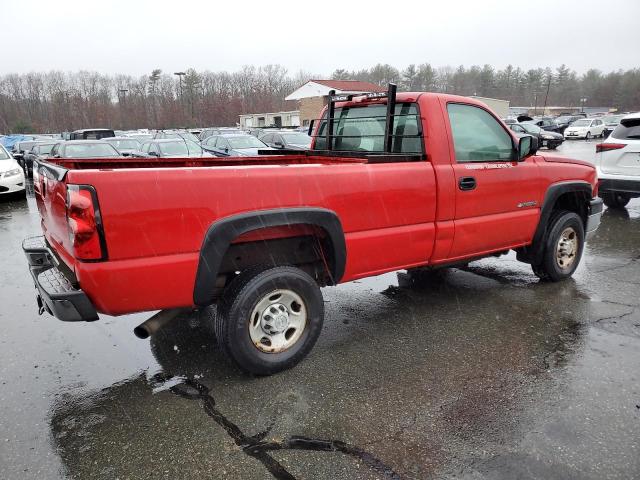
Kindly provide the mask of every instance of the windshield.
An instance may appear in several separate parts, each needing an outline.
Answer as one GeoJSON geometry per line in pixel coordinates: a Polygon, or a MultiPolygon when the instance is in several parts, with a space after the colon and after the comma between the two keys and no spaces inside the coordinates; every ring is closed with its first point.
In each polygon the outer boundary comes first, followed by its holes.
{"type": "Polygon", "coordinates": [[[86,143],[76,144],[66,145],[64,152],[64,158],[114,158],[120,156],[116,149],[112,146],[108,144],[86,143]]]}
{"type": "Polygon", "coordinates": [[[572,126],[579,127],[583,127],[590,126],[591,124],[591,120],[587,120],[583,119],[584,120],[578,120],[573,123],[572,126]]]}
{"type": "Polygon", "coordinates": [[[5,148],[0,145],[0,160],[8,160],[12,159],[11,155],[9,155],[5,148]]]}
{"type": "Polygon", "coordinates": [[[538,126],[534,124],[530,123],[521,123],[521,125],[525,130],[527,133],[534,134],[538,134],[540,133],[542,129],[538,126]]]}
{"type": "Polygon", "coordinates": [[[140,144],[137,140],[131,139],[122,139],[118,140],[108,141],[118,149],[122,149],[137,150],[140,148],[140,144]]]}
{"type": "Polygon", "coordinates": [[[237,137],[222,137],[226,138],[233,149],[258,148],[265,148],[266,146],[263,142],[252,136],[248,135],[245,135],[237,137]]]}
{"type": "Polygon", "coordinates": [[[285,133],[281,134],[283,138],[287,144],[302,145],[310,145],[311,141],[311,137],[309,135],[302,133],[285,133]]]}

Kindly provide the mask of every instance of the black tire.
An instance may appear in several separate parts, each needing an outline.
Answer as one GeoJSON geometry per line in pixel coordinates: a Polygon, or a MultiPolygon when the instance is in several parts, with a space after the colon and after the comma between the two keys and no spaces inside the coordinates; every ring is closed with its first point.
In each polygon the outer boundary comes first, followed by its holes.
{"type": "Polygon", "coordinates": [[[588,141],[591,139],[591,135],[590,131],[587,131],[586,135],[585,136],[585,140],[588,141]]]}
{"type": "Polygon", "coordinates": [[[558,146],[560,144],[554,143],[549,143],[548,145],[548,149],[551,150],[555,150],[558,146]]]}
{"type": "Polygon", "coordinates": [[[226,288],[218,305],[214,323],[215,334],[222,349],[243,371],[258,375],[270,375],[291,368],[301,361],[311,350],[315,344],[322,329],[324,314],[324,306],[321,291],[316,282],[305,272],[297,268],[289,266],[269,267],[262,266],[248,269],[239,274],[226,288]],[[257,304],[275,290],[285,290],[292,291],[302,299],[306,313],[306,323],[298,339],[285,350],[275,353],[266,352],[254,343],[249,332],[252,314],[257,304]]]}
{"type": "Polygon", "coordinates": [[[603,200],[604,204],[609,208],[615,209],[619,209],[623,208],[628,204],[630,200],[629,196],[622,193],[614,192],[608,193],[601,193],[600,195],[603,200]]]}
{"type": "MultiPolygon", "coordinates": [[[[544,247],[542,261],[537,264],[532,264],[533,271],[540,279],[555,282],[571,277],[578,266],[584,249],[584,238],[585,238],[583,221],[576,213],[564,210],[557,210],[552,215],[549,221],[546,236],[544,240],[544,247]],[[578,245],[572,249],[573,254],[571,262],[563,267],[557,257],[557,253],[562,234],[567,231],[572,231],[571,243],[574,238],[578,245]]],[[[567,262],[566,258],[563,262],[567,262]]]]}

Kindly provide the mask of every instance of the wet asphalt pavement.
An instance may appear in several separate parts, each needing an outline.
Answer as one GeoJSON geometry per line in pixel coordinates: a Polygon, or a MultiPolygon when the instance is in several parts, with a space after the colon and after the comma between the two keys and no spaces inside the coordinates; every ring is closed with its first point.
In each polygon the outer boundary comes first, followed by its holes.
{"type": "MultiPolygon", "coordinates": [[[[327,305],[324,332],[309,357],[293,370],[267,378],[248,378],[230,365],[218,350],[202,315],[181,318],[149,341],[135,339],[131,330],[150,314],[103,318],[95,323],[64,323],[36,313],[34,288],[20,246],[23,237],[39,233],[39,219],[33,196],[25,200],[0,200],[0,412],[0,479],[135,479],[139,478],[318,479],[421,478],[470,479],[627,479],[640,477],[640,201],[634,199],[625,211],[605,211],[599,231],[586,248],[583,260],[573,279],[557,284],[542,283],[513,255],[471,263],[469,267],[419,280],[400,271],[322,291],[327,305]]],[[[594,142],[575,141],[560,146],[560,153],[584,159],[593,158],[594,142]]]]}

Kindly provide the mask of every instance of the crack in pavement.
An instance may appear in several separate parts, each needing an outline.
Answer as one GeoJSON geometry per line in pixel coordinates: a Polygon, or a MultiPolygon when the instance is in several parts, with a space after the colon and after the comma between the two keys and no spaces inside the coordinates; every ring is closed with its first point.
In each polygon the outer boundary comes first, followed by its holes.
{"type": "MultiPolygon", "coordinates": [[[[338,440],[315,439],[302,436],[292,436],[282,441],[265,442],[264,440],[274,425],[252,436],[243,433],[241,429],[223,415],[217,407],[209,388],[196,380],[188,378],[169,388],[171,392],[183,398],[200,401],[206,414],[222,427],[245,454],[261,462],[276,480],[296,480],[296,477],[292,474],[280,463],[268,453],[275,451],[296,450],[327,452],[339,452],[343,454],[360,460],[370,468],[391,480],[401,480],[401,476],[391,468],[372,454],[358,447],[338,440]]],[[[174,377],[165,377],[158,375],[155,379],[167,381],[174,377]]]]}

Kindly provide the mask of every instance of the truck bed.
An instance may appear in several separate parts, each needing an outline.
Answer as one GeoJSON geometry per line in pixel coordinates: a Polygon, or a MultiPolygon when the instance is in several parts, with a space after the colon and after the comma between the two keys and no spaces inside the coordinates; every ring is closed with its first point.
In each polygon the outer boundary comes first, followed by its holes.
{"type": "Polygon", "coordinates": [[[342,157],[300,154],[270,155],[251,157],[213,157],[191,158],[128,158],[90,159],[47,159],[47,163],[54,164],[68,170],[83,170],[90,169],[111,170],[137,168],[184,168],[239,166],[280,165],[300,165],[309,164],[320,165],[351,163],[367,163],[367,158],[342,157]]]}

